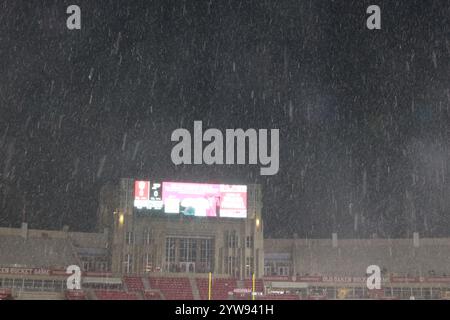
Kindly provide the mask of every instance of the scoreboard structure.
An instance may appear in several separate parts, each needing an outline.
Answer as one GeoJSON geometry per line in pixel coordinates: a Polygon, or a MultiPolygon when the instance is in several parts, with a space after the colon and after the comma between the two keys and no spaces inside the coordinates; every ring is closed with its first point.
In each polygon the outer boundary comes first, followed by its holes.
{"type": "Polygon", "coordinates": [[[260,185],[236,185],[163,181],[155,179],[121,179],[119,184],[105,186],[100,193],[99,227],[111,229],[111,262],[112,272],[120,275],[127,274],[141,275],[149,273],[207,273],[212,272],[217,275],[227,275],[240,279],[248,279],[254,274],[260,278],[264,273],[263,224],[261,213],[262,206],[260,185]]]}
{"type": "Polygon", "coordinates": [[[182,214],[186,216],[205,217],[240,218],[247,218],[247,186],[243,185],[210,184],[200,183],[170,182],[150,181],[134,181],[134,206],[135,210],[146,210],[149,214],[154,213],[158,213],[172,215],[182,214]]]}

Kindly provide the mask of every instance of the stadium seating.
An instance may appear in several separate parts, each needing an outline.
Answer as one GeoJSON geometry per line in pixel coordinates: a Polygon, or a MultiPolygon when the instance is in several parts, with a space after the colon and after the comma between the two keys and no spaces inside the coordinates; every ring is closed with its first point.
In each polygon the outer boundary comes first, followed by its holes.
{"type": "Polygon", "coordinates": [[[128,290],[129,291],[133,292],[140,291],[144,291],[145,289],[144,285],[141,278],[139,277],[124,277],[124,281],[128,290]]]}
{"type": "Polygon", "coordinates": [[[163,298],[159,292],[151,291],[148,291],[144,292],[144,299],[147,300],[162,300],[163,298]]]}
{"type": "Polygon", "coordinates": [[[0,300],[11,300],[13,299],[12,294],[10,289],[0,289],[0,300]]]}
{"type": "MultiPolygon", "coordinates": [[[[224,279],[218,278],[212,280],[212,284],[211,288],[212,294],[211,298],[214,300],[225,300],[229,298],[229,292],[231,292],[238,287],[235,279],[224,279]]],[[[200,297],[203,301],[208,299],[208,278],[196,278],[198,290],[199,290],[200,297]]]]}
{"type": "Polygon", "coordinates": [[[79,290],[67,290],[65,296],[67,300],[86,300],[86,296],[84,292],[85,291],[79,290]]]}
{"type": "Polygon", "coordinates": [[[159,289],[167,300],[192,300],[194,299],[191,286],[188,278],[169,277],[165,278],[155,277],[150,277],[149,279],[150,287],[153,289],[159,289]]]}
{"type": "Polygon", "coordinates": [[[256,298],[259,300],[300,300],[299,296],[295,294],[288,294],[278,295],[272,294],[274,295],[267,295],[256,298]]]}
{"type": "Polygon", "coordinates": [[[139,298],[136,293],[127,292],[121,291],[115,291],[99,290],[95,290],[94,293],[98,300],[139,300],[139,298]]]}
{"type": "MultiPolygon", "coordinates": [[[[255,280],[255,291],[258,292],[264,292],[264,285],[262,280],[255,280]]],[[[244,280],[244,286],[247,290],[248,289],[252,290],[253,286],[253,284],[252,280],[244,280]]]]}

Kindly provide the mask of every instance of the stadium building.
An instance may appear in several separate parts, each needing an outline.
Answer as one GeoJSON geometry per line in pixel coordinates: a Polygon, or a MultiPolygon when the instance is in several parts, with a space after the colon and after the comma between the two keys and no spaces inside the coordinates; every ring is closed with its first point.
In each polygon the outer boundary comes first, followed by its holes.
{"type": "Polygon", "coordinates": [[[113,231],[111,235],[111,272],[118,274],[136,274],[140,275],[155,271],[169,273],[212,273],[222,275],[228,275],[238,279],[249,278],[254,273],[259,277],[263,276],[264,269],[263,246],[263,228],[261,214],[261,192],[258,185],[240,186],[152,181],[135,181],[131,179],[122,179],[119,187],[109,185],[102,190],[99,213],[99,226],[113,231]]]}
{"type": "Polygon", "coordinates": [[[263,229],[261,188],[257,185],[239,186],[235,185],[168,182],[152,179],[141,180],[121,179],[119,183],[106,185],[101,189],[96,233],[71,232],[66,227],[59,231],[29,229],[25,222],[20,228],[0,228],[0,299],[198,299],[236,299],[412,299],[448,299],[450,291],[450,239],[421,239],[417,233],[410,239],[339,239],[336,233],[328,239],[263,239],[263,229]],[[382,289],[368,291],[366,270],[369,265],[378,265],[382,271],[382,289]],[[72,264],[81,268],[81,290],[67,290],[68,269],[72,264]],[[209,274],[212,279],[209,292],[209,274]]]}

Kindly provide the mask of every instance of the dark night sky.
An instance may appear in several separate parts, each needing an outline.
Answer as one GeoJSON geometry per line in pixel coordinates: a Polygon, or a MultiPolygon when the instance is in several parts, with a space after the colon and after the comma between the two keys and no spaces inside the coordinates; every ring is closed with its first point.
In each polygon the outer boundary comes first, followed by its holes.
{"type": "Polygon", "coordinates": [[[265,231],[268,236],[328,237],[335,230],[343,237],[367,237],[375,233],[383,237],[404,237],[416,230],[427,236],[450,236],[450,230],[450,62],[450,2],[434,0],[372,1],[359,0],[265,1],[8,1],[0,0],[0,226],[19,226],[24,214],[31,228],[61,228],[65,223],[75,230],[94,230],[99,186],[122,177],[155,177],[174,180],[263,184],[265,231]],[[259,176],[259,166],[174,166],[170,158],[172,130],[182,127],[192,130],[194,120],[203,120],[204,128],[280,128],[280,172],[273,177],[259,176]],[[82,31],[69,31],[66,27],[66,7],[71,4],[80,5],[82,12],[82,31]],[[380,5],[382,12],[382,31],[366,30],[366,7],[371,4],[380,5]]]}

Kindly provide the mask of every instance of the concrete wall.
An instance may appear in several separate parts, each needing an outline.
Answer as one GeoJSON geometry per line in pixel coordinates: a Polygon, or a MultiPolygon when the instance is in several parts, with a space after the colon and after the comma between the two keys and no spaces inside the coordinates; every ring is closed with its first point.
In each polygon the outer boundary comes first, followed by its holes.
{"type": "Polygon", "coordinates": [[[265,252],[270,253],[290,253],[292,258],[292,266],[296,274],[312,274],[354,276],[364,276],[367,266],[374,264],[379,266],[389,274],[409,274],[413,276],[427,276],[432,270],[437,275],[450,275],[450,237],[440,239],[419,239],[419,247],[413,246],[413,239],[361,239],[338,240],[338,246],[333,248],[331,239],[316,239],[312,240],[298,239],[266,239],[264,244],[265,252]]]}

